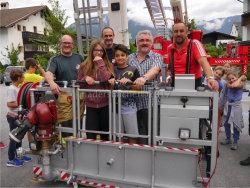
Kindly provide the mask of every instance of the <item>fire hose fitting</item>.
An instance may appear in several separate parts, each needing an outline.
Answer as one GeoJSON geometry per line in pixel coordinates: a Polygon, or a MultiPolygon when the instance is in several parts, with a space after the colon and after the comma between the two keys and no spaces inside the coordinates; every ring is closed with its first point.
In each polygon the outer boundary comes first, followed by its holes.
{"type": "Polygon", "coordinates": [[[49,151],[48,152],[49,155],[56,155],[58,152],[59,154],[59,152],[62,147],[61,145],[56,145],[57,149],[54,151],[53,152],[49,151]]]}
{"type": "Polygon", "coordinates": [[[112,158],[106,163],[107,167],[110,167],[114,162],[114,160],[112,158]]]}
{"type": "Polygon", "coordinates": [[[17,158],[21,158],[26,154],[32,154],[32,151],[28,149],[23,149],[22,147],[18,147],[20,148],[16,149],[17,158]]]}

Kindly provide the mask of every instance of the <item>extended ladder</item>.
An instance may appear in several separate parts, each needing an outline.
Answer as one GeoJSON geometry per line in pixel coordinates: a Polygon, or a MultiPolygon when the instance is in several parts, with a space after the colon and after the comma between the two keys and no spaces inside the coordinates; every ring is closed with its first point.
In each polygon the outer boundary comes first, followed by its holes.
{"type": "Polygon", "coordinates": [[[162,0],[145,0],[145,2],[147,6],[149,13],[151,17],[151,19],[154,25],[157,35],[163,35],[166,39],[167,37],[167,19],[165,14],[164,9],[162,2],[162,0]]]}
{"type": "MultiPolygon", "coordinates": [[[[74,10],[74,17],[76,25],[77,37],[77,42],[79,54],[86,57],[88,56],[88,54],[84,54],[83,49],[83,43],[86,44],[86,49],[88,53],[89,49],[89,45],[93,39],[93,30],[92,32],[93,25],[99,25],[100,30],[100,34],[103,27],[103,21],[102,16],[103,12],[101,0],[96,0],[96,5],[92,5],[90,7],[90,0],[79,0],[73,0],[74,10]],[[95,16],[90,13],[98,13],[95,16]],[[83,25],[83,35],[81,29],[83,25]]],[[[91,0],[91,4],[93,3],[93,0],[91,0]]]]}

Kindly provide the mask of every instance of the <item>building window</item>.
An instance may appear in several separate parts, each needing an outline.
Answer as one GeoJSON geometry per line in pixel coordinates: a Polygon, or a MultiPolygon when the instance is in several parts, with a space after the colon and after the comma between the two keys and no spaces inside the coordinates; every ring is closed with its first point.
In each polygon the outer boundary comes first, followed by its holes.
{"type": "Polygon", "coordinates": [[[37,33],[37,27],[36,26],[32,27],[34,28],[34,33],[37,33]]]}
{"type": "Polygon", "coordinates": [[[24,51],[27,52],[32,52],[33,50],[33,52],[38,50],[38,48],[39,47],[35,46],[35,44],[25,44],[24,51]]]}
{"type": "Polygon", "coordinates": [[[23,31],[26,31],[26,26],[23,26],[23,31]]]}
{"type": "Polygon", "coordinates": [[[17,30],[20,31],[21,31],[21,25],[17,25],[17,30]]]}

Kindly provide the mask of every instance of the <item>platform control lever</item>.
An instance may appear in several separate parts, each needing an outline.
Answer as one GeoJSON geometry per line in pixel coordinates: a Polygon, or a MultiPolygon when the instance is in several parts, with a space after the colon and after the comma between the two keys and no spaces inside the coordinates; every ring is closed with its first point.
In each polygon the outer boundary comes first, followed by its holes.
{"type": "Polygon", "coordinates": [[[183,108],[187,107],[186,106],[186,102],[190,99],[188,99],[187,96],[182,96],[180,100],[183,102],[183,108]]]}

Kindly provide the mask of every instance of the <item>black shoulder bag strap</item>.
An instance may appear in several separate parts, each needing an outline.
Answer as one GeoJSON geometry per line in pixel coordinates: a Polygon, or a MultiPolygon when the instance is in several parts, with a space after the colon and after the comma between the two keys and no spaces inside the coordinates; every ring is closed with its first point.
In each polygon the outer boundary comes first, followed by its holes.
{"type": "Polygon", "coordinates": [[[171,69],[172,72],[172,81],[171,86],[174,87],[175,86],[174,81],[175,83],[175,78],[174,65],[174,50],[172,47],[171,52],[172,63],[171,61],[172,64],[172,68],[171,66],[172,70],[171,69]]]}
{"type": "Polygon", "coordinates": [[[190,70],[191,58],[192,42],[191,38],[190,40],[187,51],[186,62],[186,74],[190,74],[190,70]]]}

